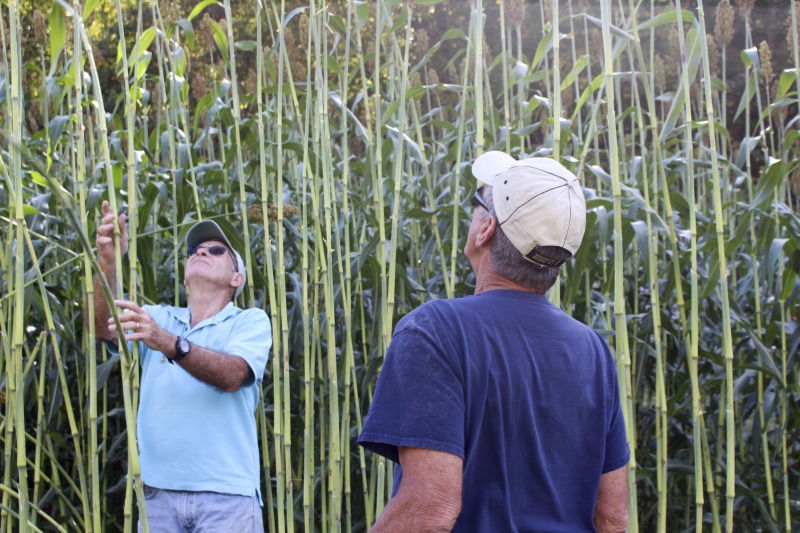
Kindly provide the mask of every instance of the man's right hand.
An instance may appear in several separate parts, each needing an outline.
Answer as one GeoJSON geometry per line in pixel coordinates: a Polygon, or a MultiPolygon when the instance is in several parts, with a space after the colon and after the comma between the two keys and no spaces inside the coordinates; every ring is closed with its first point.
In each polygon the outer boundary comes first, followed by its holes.
{"type": "MultiPolygon", "coordinates": [[[[100,268],[107,281],[113,297],[116,297],[116,285],[117,281],[116,260],[114,240],[114,221],[116,214],[112,211],[108,202],[104,201],[101,206],[103,215],[96,234],[96,244],[100,268]]],[[[108,321],[111,316],[99,277],[96,273],[93,280],[94,288],[94,312],[95,334],[96,338],[116,344],[118,341],[117,332],[108,330],[108,321]]],[[[128,251],[128,238],[125,214],[120,214],[118,220],[120,235],[120,250],[123,255],[128,251]]]]}
{"type": "MultiPolygon", "coordinates": [[[[102,267],[114,267],[115,263],[114,228],[114,220],[115,214],[111,209],[108,201],[103,201],[102,206],[102,212],[103,216],[96,235],[96,244],[100,262],[102,267]]],[[[128,247],[128,236],[126,226],[126,215],[120,214],[118,218],[120,233],[120,249],[122,254],[127,253],[128,247]]]]}

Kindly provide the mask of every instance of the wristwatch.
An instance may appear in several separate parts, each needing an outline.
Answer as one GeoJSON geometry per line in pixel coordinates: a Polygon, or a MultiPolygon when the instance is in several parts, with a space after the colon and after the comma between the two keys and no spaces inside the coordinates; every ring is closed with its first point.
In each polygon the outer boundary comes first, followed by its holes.
{"type": "Polygon", "coordinates": [[[168,358],[169,362],[172,364],[177,361],[179,361],[188,355],[191,349],[191,343],[184,337],[178,335],[175,345],[175,354],[172,358],[168,358]]]}

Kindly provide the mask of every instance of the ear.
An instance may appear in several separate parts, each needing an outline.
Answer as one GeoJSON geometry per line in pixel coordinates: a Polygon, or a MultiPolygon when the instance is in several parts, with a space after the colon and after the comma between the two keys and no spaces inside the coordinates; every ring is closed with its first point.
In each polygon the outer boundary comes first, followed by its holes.
{"type": "Polygon", "coordinates": [[[242,273],[238,272],[235,272],[231,279],[230,284],[232,287],[237,288],[241,285],[242,285],[244,281],[244,277],[242,273]]]}
{"type": "Polygon", "coordinates": [[[487,246],[495,231],[497,222],[496,216],[488,216],[481,222],[476,235],[476,246],[481,247],[487,246]]]}

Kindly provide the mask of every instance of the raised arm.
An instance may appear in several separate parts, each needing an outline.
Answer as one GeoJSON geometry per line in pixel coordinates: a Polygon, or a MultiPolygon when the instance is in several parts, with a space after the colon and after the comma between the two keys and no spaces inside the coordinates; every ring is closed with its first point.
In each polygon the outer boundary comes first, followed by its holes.
{"type": "Polygon", "coordinates": [[[622,533],[627,529],[629,520],[627,506],[628,493],[627,478],[627,465],[607,473],[601,476],[595,508],[593,522],[598,533],[622,533]]]}
{"type": "Polygon", "coordinates": [[[447,532],[451,531],[461,511],[463,460],[458,456],[443,452],[420,448],[400,447],[398,451],[403,475],[397,494],[390,500],[370,533],[410,533],[447,532]]]}
{"type": "MultiPolygon", "coordinates": [[[[189,355],[176,363],[196,378],[226,392],[234,392],[242,386],[252,382],[255,376],[250,366],[244,358],[215,351],[192,343],[189,355]]],[[[125,331],[125,341],[141,341],[151,349],[162,353],[165,357],[172,359],[176,354],[177,335],[162,328],[145,309],[128,300],[115,300],[115,305],[124,310],[119,315],[120,322],[125,331]]],[[[116,326],[109,317],[107,325],[109,332],[116,337],[116,326]]],[[[267,321],[260,329],[268,331],[269,323],[267,321]]],[[[263,350],[270,349],[268,343],[263,350]]],[[[248,334],[255,334],[251,330],[248,334]]]]}
{"type": "MultiPolygon", "coordinates": [[[[116,297],[116,287],[117,281],[116,260],[114,240],[114,219],[116,215],[111,209],[108,202],[104,201],[102,205],[102,218],[96,234],[96,242],[99,265],[110,287],[112,294],[116,297]]],[[[93,281],[94,289],[95,335],[98,340],[103,340],[114,344],[118,343],[116,332],[109,330],[108,326],[111,315],[103,290],[99,275],[95,274],[93,281]]],[[[128,238],[125,215],[121,213],[118,217],[120,232],[120,250],[123,255],[128,251],[128,238]]]]}

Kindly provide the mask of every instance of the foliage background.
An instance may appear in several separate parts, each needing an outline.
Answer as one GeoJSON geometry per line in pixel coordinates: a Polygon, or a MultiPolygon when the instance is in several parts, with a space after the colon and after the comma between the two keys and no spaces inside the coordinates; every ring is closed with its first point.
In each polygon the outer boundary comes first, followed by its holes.
{"type": "Polygon", "coordinates": [[[354,446],[395,320],[426,300],[470,294],[474,280],[461,254],[473,186],[469,165],[485,149],[559,158],[584,180],[590,211],[585,243],[550,299],[607,336],[618,361],[633,452],[630,472],[632,531],[731,530],[787,530],[798,525],[798,388],[796,379],[798,332],[798,94],[797,3],[784,1],[684,2],[649,2],[395,1],[345,2],[85,2],[5,1],[1,3],[0,124],[2,136],[0,176],[0,287],[0,438],[3,443],[0,530],[130,530],[135,526],[138,465],[133,427],[138,389],[136,353],[114,358],[94,343],[83,318],[91,313],[92,243],[101,200],[108,199],[131,217],[132,250],[122,266],[124,290],[139,302],[183,302],[181,236],[195,220],[212,217],[231,232],[251,271],[240,305],[263,307],[272,317],[275,344],[258,414],[266,521],[271,531],[366,530],[391,494],[392,466],[354,446]]]}

